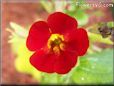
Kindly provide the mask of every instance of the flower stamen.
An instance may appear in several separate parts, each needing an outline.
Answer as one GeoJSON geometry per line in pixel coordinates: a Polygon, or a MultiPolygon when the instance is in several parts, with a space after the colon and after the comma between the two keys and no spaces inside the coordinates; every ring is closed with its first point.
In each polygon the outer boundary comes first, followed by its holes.
{"type": "Polygon", "coordinates": [[[59,46],[55,46],[53,49],[54,53],[56,53],[58,56],[60,54],[60,50],[59,46]]]}
{"type": "Polygon", "coordinates": [[[63,50],[64,50],[64,45],[63,41],[64,43],[64,39],[63,35],[57,34],[52,34],[49,39],[47,44],[48,48],[54,52],[54,53],[59,54],[60,54],[60,51],[63,50]]]}

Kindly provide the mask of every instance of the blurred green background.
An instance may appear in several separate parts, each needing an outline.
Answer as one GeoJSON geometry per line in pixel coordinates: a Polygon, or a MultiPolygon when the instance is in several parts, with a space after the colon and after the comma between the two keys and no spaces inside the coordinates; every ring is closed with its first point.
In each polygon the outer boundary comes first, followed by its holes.
{"type": "MultiPolygon", "coordinates": [[[[111,36],[110,34],[106,39],[102,37],[98,30],[99,27],[102,27],[99,23],[107,22],[108,27],[110,28],[114,27],[114,22],[113,15],[114,9],[111,8],[113,7],[100,7],[102,8],[96,7],[82,7],[78,5],[76,5],[76,1],[78,2],[89,3],[88,1],[78,0],[71,0],[73,1],[65,0],[61,1],[57,0],[30,0],[30,2],[25,0],[25,2],[21,2],[18,0],[13,0],[17,2],[4,1],[3,3],[2,1],[2,18],[3,16],[2,23],[3,21],[2,30],[3,35],[2,38],[2,50],[3,48],[2,55],[2,83],[5,84],[112,84],[113,82],[113,42],[110,40],[111,36]],[[60,75],[55,73],[51,74],[44,73],[37,70],[29,63],[29,60],[30,56],[35,52],[30,52],[26,47],[25,42],[26,44],[26,38],[28,34],[29,29],[33,22],[40,20],[44,20],[45,21],[49,14],[54,12],[56,11],[60,11],[65,13],[77,19],[79,26],[77,27],[84,27],[88,32],[90,43],[89,49],[88,50],[86,54],[78,59],[78,65],[73,68],[69,73],[64,75],[60,75]]],[[[110,3],[114,4],[113,2],[110,3]]]]}

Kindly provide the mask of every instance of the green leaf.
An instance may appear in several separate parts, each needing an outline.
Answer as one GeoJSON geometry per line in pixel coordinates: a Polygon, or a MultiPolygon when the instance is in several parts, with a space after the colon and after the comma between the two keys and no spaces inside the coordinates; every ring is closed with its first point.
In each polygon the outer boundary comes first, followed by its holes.
{"type": "Polygon", "coordinates": [[[16,54],[15,65],[16,70],[19,72],[29,74],[35,78],[36,80],[40,81],[41,78],[40,73],[40,72],[33,67],[30,63],[29,60],[31,56],[33,53],[34,52],[29,51],[26,46],[26,40],[27,36],[25,34],[29,33],[26,31],[27,30],[23,28],[19,25],[15,23],[11,23],[11,25],[12,29],[6,29],[10,32],[11,32],[10,38],[8,42],[11,44],[11,47],[14,54],[16,54]],[[22,35],[23,32],[24,35],[22,35]],[[18,43],[18,47],[17,45],[18,43]]]}
{"type": "Polygon", "coordinates": [[[74,16],[77,20],[79,25],[81,26],[87,24],[88,22],[88,15],[84,12],[82,10],[78,10],[74,16]]]}
{"type": "Polygon", "coordinates": [[[13,29],[16,34],[22,37],[27,37],[28,33],[28,31],[26,29],[19,25],[13,22],[10,22],[10,25],[12,29],[13,29]]]}
{"type": "Polygon", "coordinates": [[[59,11],[62,12],[65,7],[67,2],[66,1],[62,1],[56,0],[54,2],[55,11],[59,11]]]}
{"type": "Polygon", "coordinates": [[[42,82],[40,83],[45,84],[56,84],[61,82],[57,81],[61,79],[60,78],[55,72],[54,74],[42,73],[42,81],[41,79],[42,82]]]}
{"type": "Polygon", "coordinates": [[[43,6],[48,13],[50,13],[54,11],[54,7],[52,2],[51,1],[49,2],[50,1],[40,0],[41,5],[43,6]]]}
{"type": "Polygon", "coordinates": [[[91,42],[99,42],[109,44],[111,44],[112,46],[113,42],[108,38],[101,38],[103,37],[99,34],[95,34],[95,33],[88,32],[89,38],[91,42]]]}
{"type": "Polygon", "coordinates": [[[114,22],[112,21],[110,22],[109,23],[108,21],[107,26],[110,28],[114,27],[114,22]]]}
{"type": "Polygon", "coordinates": [[[105,50],[99,53],[96,53],[92,54],[79,58],[79,63],[77,67],[75,69],[72,76],[73,81],[78,84],[109,84],[113,83],[113,51],[112,49],[109,49],[105,50]]]}
{"type": "Polygon", "coordinates": [[[81,26],[82,26],[88,23],[88,15],[83,11],[85,10],[77,9],[76,11],[72,11],[64,10],[64,12],[73,17],[76,19],[80,27],[81,26]]]}
{"type": "Polygon", "coordinates": [[[22,39],[22,38],[18,36],[14,36],[10,41],[12,41],[11,44],[12,49],[13,51],[16,55],[17,56],[15,60],[15,66],[17,70],[18,71],[22,73],[30,74],[31,75],[36,79],[40,81],[41,76],[40,78],[40,72],[33,67],[30,63],[29,60],[31,56],[33,53],[34,52],[31,52],[27,49],[26,44],[26,39],[22,39]],[[16,45],[19,44],[18,46],[16,45]]]}

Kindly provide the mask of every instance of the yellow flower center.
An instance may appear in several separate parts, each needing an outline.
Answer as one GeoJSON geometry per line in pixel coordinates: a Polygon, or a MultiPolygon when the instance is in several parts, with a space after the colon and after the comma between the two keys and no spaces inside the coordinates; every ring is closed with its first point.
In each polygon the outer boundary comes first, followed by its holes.
{"type": "Polygon", "coordinates": [[[63,50],[64,50],[64,46],[65,46],[64,42],[64,38],[63,35],[57,34],[52,34],[49,39],[47,44],[48,48],[54,52],[56,54],[60,54],[60,51],[63,50]]]}

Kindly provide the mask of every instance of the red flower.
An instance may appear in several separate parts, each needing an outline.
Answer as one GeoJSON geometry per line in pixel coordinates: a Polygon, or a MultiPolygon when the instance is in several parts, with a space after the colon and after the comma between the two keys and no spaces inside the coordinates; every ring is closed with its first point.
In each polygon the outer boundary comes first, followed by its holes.
{"type": "Polygon", "coordinates": [[[53,73],[55,72],[60,74],[64,74],[69,72],[75,65],[77,62],[78,55],[79,56],[81,56],[85,54],[89,45],[89,41],[88,39],[87,32],[83,29],[81,28],[77,29],[77,21],[73,18],[63,13],[59,12],[55,12],[48,17],[47,22],[43,21],[40,21],[36,22],[31,26],[29,34],[27,39],[27,43],[26,43],[29,50],[34,51],[36,52],[31,56],[30,61],[31,64],[37,69],[41,71],[49,73],[53,73]]]}

